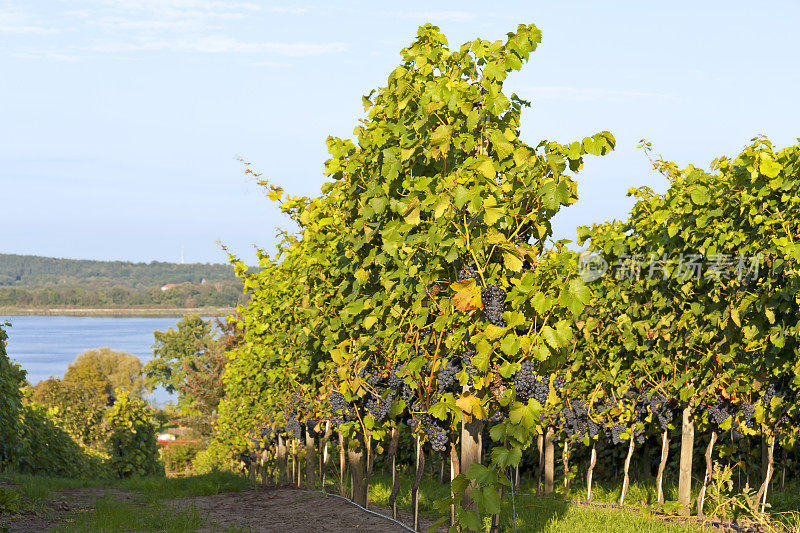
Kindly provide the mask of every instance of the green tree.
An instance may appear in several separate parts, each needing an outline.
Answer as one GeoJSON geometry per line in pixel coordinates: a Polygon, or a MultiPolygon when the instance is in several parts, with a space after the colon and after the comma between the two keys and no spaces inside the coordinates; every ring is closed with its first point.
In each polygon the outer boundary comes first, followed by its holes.
{"type": "Polygon", "coordinates": [[[51,378],[37,384],[32,388],[31,399],[34,403],[47,408],[50,417],[74,439],[86,446],[94,446],[103,441],[102,421],[108,406],[107,400],[101,395],[96,394],[93,388],[86,384],[81,382],[64,381],[57,378],[51,378]]]}
{"type": "Polygon", "coordinates": [[[219,403],[225,392],[222,376],[226,363],[225,353],[238,343],[236,331],[232,323],[217,320],[217,330],[211,320],[204,320],[196,315],[187,315],[177,325],[177,329],[171,328],[165,332],[154,331],[155,340],[154,358],[145,365],[146,384],[151,389],[160,384],[169,392],[178,392],[182,420],[203,436],[210,436],[217,414],[219,403]]]}
{"type": "Polygon", "coordinates": [[[148,408],[144,401],[131,396],[126,390],[116,389],[115,394],[116,400],[107,417],[106,421],[109,434],[108,445],[112,470],[121,478],[136,477],[152,475],[163,475],[164,467],[159,461],[159,456],[152,410],[148,408]]]}
{"type": "Polygon", "coordinates": [[[144,371],[146,385],[150,391],[160,384],[170,393],[180,392],[180,388],[186,379],[186,373],[184,369],[184,363],[189,363],[198,359],[206,347],[214,342],[214,335],[211,321],[203,320],[199,315],[186,315],[176,324],[176,329],[170,328],[166,331],[154,331],[155,342],[153,354],[154,358],[145,364],[144,371]]]}
{"type": "Polygon", "coordinates": [[[137,397],[141,397],[144,385],[141,362],[136,356],[120,351],[114,351],[107,347],[103,347],[98,349],[88,350],[79,355],[76,359],[68,368],[64,376],[64,382],[82,384],[110,402],[113,398],[113,390],[122,388],[137,397]]]}

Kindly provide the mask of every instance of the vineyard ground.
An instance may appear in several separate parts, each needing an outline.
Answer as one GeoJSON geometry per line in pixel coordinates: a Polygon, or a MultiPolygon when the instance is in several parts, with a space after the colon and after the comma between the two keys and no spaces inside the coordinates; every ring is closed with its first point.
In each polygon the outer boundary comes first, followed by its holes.
{"type": "MultiPolygon", "coordinates": [[[[281,531],[332,532],[368,531],[381,533],[405,530],[390,521],[365,512],[350,503],[334,497],[327,497],[320,492],[287,487],[255,487],[245,479],[231,474],[216,474],[183,478],[147,478],[127,481],[66,479],[0,474],[0,487],[19,493],[21,502],[19,513],[0,515],[0,531],[23,533],[46,531],[66,532],[121,531],[277,532],[281,531]]],[[[517,527],[520,532],[551,533],[561,532],[604,533],[616,532],[647,533],[681,533],[722,530],[658,518],[641,513],[574,505],[557,498],[537,497],[524,487],[516,496],[517,527]]],[[[425,531],[434,523],[433,502],[446,494],[447,485],[427,475],[420,487],[421,530],[425,531]]],[[[370,484],[371,510],[388,515],[389,478],[377,475],[370,484]]],[[[410,524],[410,487],[403,483],[398,500],[401,521],[410,524]]],[[[501,532],[513,531],[510,495],[504,494],[501,532]]]]}

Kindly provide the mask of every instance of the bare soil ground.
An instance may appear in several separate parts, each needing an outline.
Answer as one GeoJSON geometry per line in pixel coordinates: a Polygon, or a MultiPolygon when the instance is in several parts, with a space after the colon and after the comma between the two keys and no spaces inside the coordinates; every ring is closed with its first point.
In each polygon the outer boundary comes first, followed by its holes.
{"type": "MultiPolygon", "coordinates": [[[[201,515],[206,517],[207,524],[200,532],[219,532],[233,527],[254,532],[278,532],[293,531],[309,533],[329,533],[362,532],[391,533],[408,531],[391,521],[371,514],[337,497],[325,496],[321,492],[304,490],[290,487],[265,487],[254,491],[187,498],[175,500],[176,505],[183,507],[194,505],[201,515]]],[[[434,521],[421,516],[419,528],[425,532],[434,521]]],[[[410,513],[403,513],[397,518],[406,524],[411,524],[410,513]]],[[[373,508],[374,512],[390,516],[389,509],[373,508]]]]}
{"type": "MultiPolygon", "coordinates": [[[[7,531],[11,533],[39,533],[47,531],[71,517],[76,512],[83,512],[93,509],[96,501],[101,498],[111,496],[118,500],[134,503],[136,500],[136,496],[123,490],[114,488],[74,488],[50,493],[50,500],[41,510],[29,511],[19,515],[0,516],[0,531],[7,531]]],[[[12,484],[4,483],[3,486],[13,488],[12,484]]]]}
{"type": "MultiPolygon", "coordinates": [[[[342,533],[357,532],[391,533],[408,531],[392,521],[366,512],[352,504],[337,497],[325,496],[321,492],[304,490],[291,487],[263,487],[253,491],[181,498],[171,502],[177,509],[184,509],[193,505],[203,519],[203,525],[199,531],[219,533],[234,528],[239,531],[264,532],[342,533]]],[[[11,533],[35,533],[44,532],[69,520],[78,512],[91,511],[98,499],[110,496],[118,500],[143,505],[136,494],[113,488],[77,488],[50,493],[50,501],[43,509],[18,515],[0,517],[0,531],[11,533]]],[[[420,529],[426,532],[434,520],[421,516],[420,529]]],[[[411,526],[410,513],[400,512],[399,520],[411,526]]],[[[388,509],[374,508],[373,511],[387,516],[392,516],[388,509]]]]}

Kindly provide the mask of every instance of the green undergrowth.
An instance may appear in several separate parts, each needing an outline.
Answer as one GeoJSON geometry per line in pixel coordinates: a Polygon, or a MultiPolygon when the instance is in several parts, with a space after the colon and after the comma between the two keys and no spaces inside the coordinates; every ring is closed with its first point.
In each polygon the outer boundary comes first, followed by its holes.
{"type": "Polygon", "coordinates": [[[112,497],[104,497],[97,501],[95,507],[92,511],[75,514],[51,531],[59,533],[107,532],[124,531],[153,531],[175,533],[197,530],[205,521],[193,505],[183,511],[156,501],[146,504],[122,502],[112,497]]]}
{"type": "MultiPolygon", "coordinates": [[[[687,533],[707,530],[694,523],[683,523],[652,516],[632,510],[607,509],[567,502],[561,493],[548,497],[536,495],[533,484],[525,484],[515,493],[516,523],[518,532],[565,533],[571,532],[592,533],[630,532],[635,533],[687,533]]],[[[425,476],[420,483],[420,512],[430,518],[439,518],[433,502],[448,496],[449,482],[440,483],[438,478],[425,476]]],[[[377,506],[387,507],[391,490],[391,477],[375,476],[370,481],[370,502],[377,506]]],[[[513,532],[514,528],[511,495],[507,490],[503,496],[500,528],[501,532],[513,532]]],[[[402,475],[397,503],[400,509],[411,511],[411,475],[402,475]]],[[[599,485],[594,490],[594,501],[604,503],[618,503],[619,493],[610,488],[606,489],[599,485]]],[[[649,493],[651,489],[646,483],[632,483],[628,495],[631,503],[649,493]]],[[[578,500],[586,496],[575,490],[566,498],[578,500]]],[[[676,489],[667,487],[667,497],[676,489]]],[[[335,490],[332,485],[328,490],[335,490]]]]}
{"type": "Polygon", "coordinates": [[[95,488],[105,488],[126,491],[133,495],[133,501],[122,501],[111,494],[99,498],[91,510],[71,513],[54,531],[60,532],[133,531],[158,531],[173,532],[194,531],[207,523],[207,517],[201,516],[193,506],[179,510],[169,503],[171,499],[245,491],[254,487],[253,482],[240,476],[225,472],[213,472],[208,474],[181,478],[147,477],[122,480],[114,479],[85,479],[38,476],[7,472],[2,472],[0,481],[7,485],[0,488],[0,515],[11,515],[33,510],[45,511],[49,502],[60,497],[59,492],[72,489],[95,488]]]}

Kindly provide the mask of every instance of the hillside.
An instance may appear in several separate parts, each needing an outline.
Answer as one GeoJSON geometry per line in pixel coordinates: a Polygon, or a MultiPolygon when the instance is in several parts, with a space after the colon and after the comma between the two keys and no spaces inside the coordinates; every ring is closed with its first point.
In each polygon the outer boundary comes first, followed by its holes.
{"type": "Polygon", "coordinates": [[[236,280],[232,266],[227,264],[182,264],[162,262],[138,263],[118,261],[106,261],[63,259],[24,255],[0,254],[0,286],[35,288],[53,286],[113,286],[140,289],[168,284],[187,283],[199,283],[204,279],[210,283],[236,280]]]}
{"type": "Polygon", "coordinates": [[[161,262],[141,263],[50,258],[25,255],[0,254],[0,308],[5,310],[90,309],[132,309],[231,308],[244,301],[241,281],[236,277],[232,266],[223,264],[181,264],[161,262]]]}

